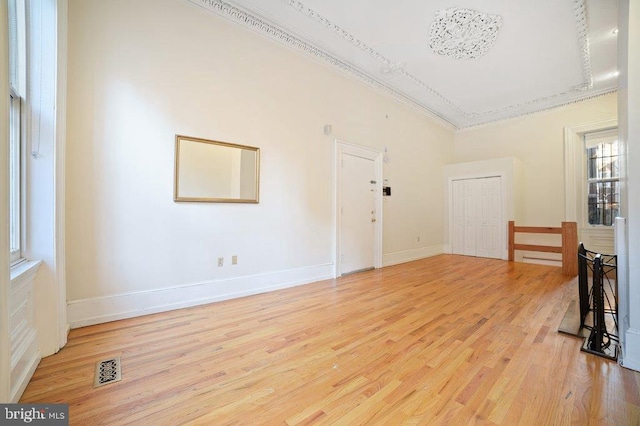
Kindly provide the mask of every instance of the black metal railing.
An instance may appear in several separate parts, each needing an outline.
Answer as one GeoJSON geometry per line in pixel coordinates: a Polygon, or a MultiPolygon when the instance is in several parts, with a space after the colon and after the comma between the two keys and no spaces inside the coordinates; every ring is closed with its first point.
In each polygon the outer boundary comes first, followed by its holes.
{"type": "Polygon", "coordinates": [[[581,242],[578,249],[579,302],[580,308],[580,326],[591,331],[581,350],[597,355],[612,359],[617,359],[619,340],[617,289],[617,255],[602,254],[585,249],[581,242]],[[589,285],[589,277],[591,277],[591,285],[589,285]]]}

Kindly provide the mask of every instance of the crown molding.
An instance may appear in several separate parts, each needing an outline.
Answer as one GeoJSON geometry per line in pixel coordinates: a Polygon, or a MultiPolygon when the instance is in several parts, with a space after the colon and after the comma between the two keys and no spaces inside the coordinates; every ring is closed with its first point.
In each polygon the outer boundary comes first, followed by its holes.
{"type": "Polygon", "coordinates": [[[560,93],[533,99],[499,108],[477,112],[465,111],[436,90],[406,70],[402,64],[397,64],[324,16],[296,0],[280,0],[290,7],[327,28],[355,47],[381,62],[382,73],[388,78],[398,76],[410,81],[456,113],[461,119],[446,118],[433,110],[427,105],[395,89],[372,75],[289,32],[251,11],[244,9],[232,1],[216,0],[184,0],[194,5],[198,6],[250,29],[272,40],[312,57],[398,101],[418,112],[429,117],[445,128],[456,130],[466,129],[535,113],[590,99],[617,91],[608,89],[600,93],[592,93],[588,96],[577,99],[565,99],[584,91],[591,90],[593,86],[585,0],[573,0],[573,9],[577,32],[577,42],[580,48],[583,82],[560,93]]]}
{"type": "MultiPolygon", "coordinates": [[[[432,95],[448,106],[463,117],[472,120],[491,115],[511,114],[509,117],[497,117],[490,121],[496,121],[528,114],[530,111],[517,111],[529,108],[533,105],[553,102],[559,98],[566,97],[575,92],[591,89],[593,86],[585,0],[573,0],[573,10],[577,31],[577,42],[580,48],[583,83],[572,87],[566,91],[552,95],[538,98],[500,108],[479,112],[467,112],[433,88],[412,74],[402,67],[394,69],[395,63],[353,35],[313,9],[307,7],[299,0],[280,0],[294,9],[328,28],[334,33],[339,34],[343,39],[372,57],[381,61],[384,69],[393,69],[395,74],[401,75],[432,95]]],[[[501,16],[488,14],[469,9],[450,8],[438,12],[442,14],[447,12],[466,11],[473,12],[484,19],[489,20],[496,29],[494,41],[497,36],[497,31],[502,25],[501,16]]],[[[541,106],[532,112],[537,112],[565,104],[561,102],[560,104],[541,106]]],[[[438,20],[439,14],[436,14],[434,24],[438,20]]],[[[493,42],[487,48],[491,47],[493,42]]],[[[464,127],[459,125],[455,127],[464,127]]]]}
{"type": "Polygon", "coordinates": [[[456,133],[479,129],[481,128],[490,126],[495,124],[523,118],[527,116],[559,109],[572,105],[590,101],[602,97],[617,93],[617,89],[605,90],[599,93],[596,93],[588,97],[576,99],[552,106],[529,111],[525,112],[521,114],[493,120],[467,126],[456,127],[456,133]]]}
{"type": "Polygon", "coordinates": [[[577,41],[580,48],[583,79],[583,85],[577,89],[579,90],[585,90],[593,88],[593,78],[591,64],[590,45],[588,35],[587,14],[585,0],[573,0],[573,5],[574,17],[576,22],[577,32],[577,41]]]}

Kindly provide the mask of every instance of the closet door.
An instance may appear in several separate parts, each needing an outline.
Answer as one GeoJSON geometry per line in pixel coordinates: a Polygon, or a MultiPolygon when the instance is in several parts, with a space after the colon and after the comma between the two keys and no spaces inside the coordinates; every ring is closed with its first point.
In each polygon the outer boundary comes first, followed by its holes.
{"type": "Polygon", "coordinates": [[[487,178],[477,179],[477,184],[476,188],[478,196],[478,200],[476,214],[477,222],[477,256],[481,257],[496,258],[500,258],[500,241],[502,240],[501,223],[501,177],[491,177],[487,178]]]}
{"type": "Polygon", "coordinates": [[[454,180],[452,183],[451,195],[452,203],[452,216],[450,222],[450,226],[452,226],[452,254],[464,254],[464,232],[465,228],[464,223],[464,180],[454,180]]]}
{"type": "Polygon", "coordinates": [[[452,229],[452,253],[473,256],[493,258],[501,258],[504,243],[502,193],[502,177],[489,177],[487,178],[461,179],[452,181],[451,193],[452,207],[450,222],[452,229]]]}
{"type": "Polygon", "coordinates": [[[477,252],[477,204],[478,196],[476,188],[477,188],[477,184],[476,179],[466,179],[464,183],[464,255],[472,256],[476,256],[477,252]]]}

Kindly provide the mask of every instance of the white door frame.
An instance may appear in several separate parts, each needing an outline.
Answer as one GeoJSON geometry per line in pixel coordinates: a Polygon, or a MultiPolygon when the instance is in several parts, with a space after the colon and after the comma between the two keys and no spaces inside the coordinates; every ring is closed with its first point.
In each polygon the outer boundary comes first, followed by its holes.
{"type": "Polygon", "coordinates": [[[337,277],[341,275],[341,271],[340,258],[341,254],[340,243],[341,215],[339,214],[341,207],[342,170],[340,166],[342,158],[345,154],[359,157],[374,161],[375,177],[376,182],[374,193],[374,202],[376,214],[376,221],[374,224],[374,268],[378,268],[382,267],[382,232],[383,216],[382,211],[383,207],[382,200],[382,161],[383,153],[370,148],[345,142],[335,139],[335,159],[334,163],[335,171],[335,179],[334,202],[335,207],[334,216],[335,231],[334,254],[334,276],[337,277]]]}

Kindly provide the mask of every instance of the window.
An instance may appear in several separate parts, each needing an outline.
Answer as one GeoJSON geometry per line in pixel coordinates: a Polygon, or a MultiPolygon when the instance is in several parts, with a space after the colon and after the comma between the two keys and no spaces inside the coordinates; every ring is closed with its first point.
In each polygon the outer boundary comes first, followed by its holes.
{"type": "Polygon", "coordinates": [[[10,108],[9,115],[9,203],[10,212],[9,219],[10,260],[13,265],[22,258],[22,168],[23,139],[21,130],[23,97],[21,91],[23,85],[24,43],[24,27],[19,24],[24,22],[24,0],[8,0],[9,58],[9,80],[10,84],[9,97],[10,108]]]}
{"type": "Polygon", "coordinates": [[[612,226],[615,217],[619,215],[620,207],[620,182],[617,129],[585,134],[586,159],[587,167],[587,216],[589,225],[597,225],[612,226]]]}

